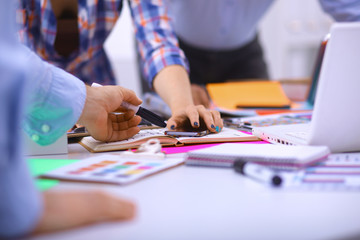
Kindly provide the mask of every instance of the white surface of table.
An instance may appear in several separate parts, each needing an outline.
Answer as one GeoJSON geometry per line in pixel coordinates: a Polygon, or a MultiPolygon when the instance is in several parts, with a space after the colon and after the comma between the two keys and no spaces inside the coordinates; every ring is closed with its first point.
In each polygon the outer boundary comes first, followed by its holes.
{"type": "MultiPolygon", "coordinates": [[[[137,203],[137,215],[134,220],[127,222],[104,223],[58,233],[39,236],[32,239],[70,239],[142,239],[166,240],[213,239],[355,239],[360,239],[360,192],[325,192],[288,190],[272,188],[254,181],[236,173],[231,169],[199,167],[192,167],[183,165],[157,174],[126,186],[120,186],[104,184],[76,183],[62,182],[53,190],[77,190],[100,189],[121,197],[129,198],[137,203]]],[[[82,159],[93,155],[77,144],[70,144],[69,149],[69,154],[65,156],[59,155],[53,158],[61,158],[82,159]]]]}

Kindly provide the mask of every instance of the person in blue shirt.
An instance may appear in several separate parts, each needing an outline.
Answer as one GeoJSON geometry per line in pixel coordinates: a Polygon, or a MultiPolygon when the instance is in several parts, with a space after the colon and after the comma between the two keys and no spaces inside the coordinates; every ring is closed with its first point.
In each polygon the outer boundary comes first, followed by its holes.
{"type": "MultiPolygon", "coordinates": [[[[242,79],[267,79],[269,78],[266,64],[264,60],[263,51],[257,37],[258,24],[260,19],[266,12],[274,1],[273,0],[167,0],[167,4],[169,8],[170,15],[173,19],[173,27],[180,43],[180,47],[184,52],[189,62],[190,68],[190,78],[192,85],[192,93],[195,104],[201,104],[208,106],[210,101],[203,86],[207,83],[218,82],[223,82],[227,80],[242,79]]],[[[331,15],[338,21],[358,21],[360,18],[360,1],[356,0],[319,0],[324,10],[331,15]]]]}
{"type": "Polygon", "coordinates": [[[117,86],[110,86],[99,88],[93,88],[86,86],[83,82],[66,72],[43,61],[25,46],[17,42],[15,30],[14,15],[12,9],[12,1],[1,1],[0,6],[0,109],[0,149],[1,153],[0,164],[0,239],[17,238],[42,233],[62,230],[102,221],[128,220],[133,218],[135,213],[135,205],[131,201],[112,196],[104,192],[98,191],[78,191],[66,192],[48,191],[41,193],[36,189],[24,158],[22,135],[23,130],[31,136],[33,140],[42,145],[51,144],[64,134],[77,120],[87,128],[96,139],[109,141],[121,140],[131,137],[140,130],[137,126],[140,121],[140,117],[134,116],[134,112],[128,111],[121,117],[116,117],[110,113],[120,108],[121,101],[126,101],[136,105],[141,104],[141,100],[130,90],[117,86]]]}

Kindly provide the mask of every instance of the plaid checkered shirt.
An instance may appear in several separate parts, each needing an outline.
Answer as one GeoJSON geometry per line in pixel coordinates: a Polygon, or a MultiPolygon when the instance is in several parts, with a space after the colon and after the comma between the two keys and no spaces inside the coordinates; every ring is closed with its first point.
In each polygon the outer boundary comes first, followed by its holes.
{"type": "MultiPolygon", "coordinates": [[[[110,63],[104,50],[104,43],[110,32],[114,26],[121,12],[123,0],[78,0],[78,11],[79,49],[67,57],[64,57],[57,53],[54,46],[57,31],[56,18],[52,9],[51,0],[19,0],[19,4],[17,14],[17,21],[20,25],[19,35],[21,41],[33,50],[43,59],[69,72],[88,84],[95,82],[103,84],[115,84],[115,80],[110,63]]],[[[135,35],[138,46],[138,50],[142,60],[142,67],[144,75],[150,84],[157,73],[167,66],[177,64],[189,69],[183,52],[179,49],[177,40],[171,26],[167,11],[162,0],[128,0],[131,12],[133,23],[135,27],[135,35]]]]}

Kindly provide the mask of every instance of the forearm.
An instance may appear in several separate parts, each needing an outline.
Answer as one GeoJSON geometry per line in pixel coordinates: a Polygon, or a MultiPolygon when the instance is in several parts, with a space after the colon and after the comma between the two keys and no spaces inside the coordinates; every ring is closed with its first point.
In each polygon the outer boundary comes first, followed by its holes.
{"type": "Polygon", "coordinates": [[[178,65],[172,65],[167,67],[166,67],[159,72],[154,79],[153,84],[155,90],[164,100],[170,107],[173,113],[179,109],[183,109],[187,106],[194,105],[192,97],[191,92],[190,82],[186,70],[182,66],[178,65]]]}

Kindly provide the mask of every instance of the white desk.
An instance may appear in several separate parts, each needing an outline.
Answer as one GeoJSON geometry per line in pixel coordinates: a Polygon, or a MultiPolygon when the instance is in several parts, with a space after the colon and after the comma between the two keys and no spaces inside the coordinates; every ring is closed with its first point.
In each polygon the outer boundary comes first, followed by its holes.
{"type": "MultiPolygon", "coordinates": [[[[202,239],[302,239],[360,239],[360,192],[312,192],[286,191],[279,189],[272,189],[240,175],[229,169],[192,167],[188,166],[181,166],[152,176],[127,186],[120,186],[101,184],[73,183],[62,182],[53,189],[101,189],[116,195],[126,197],[135,201],[138,207],[137,217],[132,222],[112,223],[107,223],[49,235],[44,235],[32,239],[88,239],[137,239],[141,240],[145,239],[168,240],[177,239],[181,240],[202,239]]],[[[65,157],[82,159],[91,155],[78,144],[69,145],[69,154],[65,157]]]]}

